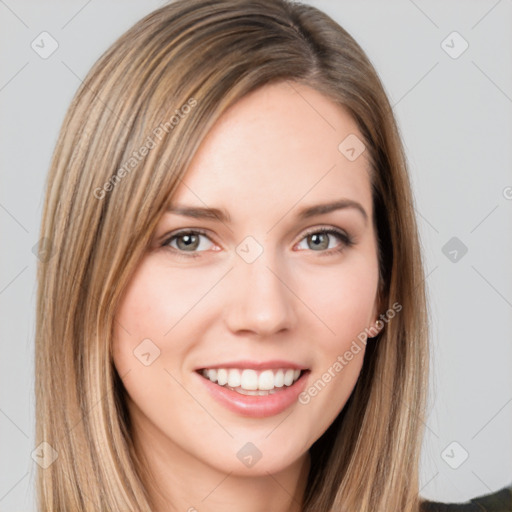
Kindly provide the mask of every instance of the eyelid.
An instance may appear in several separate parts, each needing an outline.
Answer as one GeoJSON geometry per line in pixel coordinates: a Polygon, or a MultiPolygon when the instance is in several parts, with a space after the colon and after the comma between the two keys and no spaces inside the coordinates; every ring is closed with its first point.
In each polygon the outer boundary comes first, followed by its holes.
{"type": "Polygon", "coordinates": [[[345,236],[348,238],[350,238],[349,234],[346,231],[331,225],[317,225],[310,228],[308,228],[303,232],[299,241],[305,238],[306,236],[320,232],[334,232],[341,235],[345,236]]]}

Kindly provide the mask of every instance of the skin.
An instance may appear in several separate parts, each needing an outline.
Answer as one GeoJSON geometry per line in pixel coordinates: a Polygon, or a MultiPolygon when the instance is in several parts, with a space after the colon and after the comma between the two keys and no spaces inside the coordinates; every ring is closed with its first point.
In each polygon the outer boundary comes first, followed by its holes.
{"type": "Polygon", "coordinates": [[[128,393],[128,406],[133,423],[135,446],[145,457],[160,491],[155,497],[159,511],[258,511],[291,512],[300,510],[310,462],[308,449],[326,430],[345,405],[360,373],[365,347],[307,404],[295,403],[279,415],[254,419],[230,411],[211,397],[194,369],[237,359],[263,360],[288,359],[309,367],[308,386],[319,379],[360,334],[377,320],[378,255],[375,229],[372,222],[372,200],[366,153],[350,162],[337,147],[351,133],[363,139],[350,113],[313,89],[294,83],[284,82],[263,87],[240,100],[222,116],[204,140],[174,198],[171,205],[226,208],[232,218],[229,224],[213,219],[195,219],[171,213],[162,215],[148,251],[141,261],[121,301],[116,320],[126,329],[116,328],[114,339],[114,362],[128,393]],[[342,199],[357,201],[367,213],[367,219],[355,208],[344,208],[300,221],[296,215],[301,208],[342,199]],[[199,227],[207,231],[190,250],[199,256],[190,258],[182,235],[168,242],[172,232],[199,227]],[[160,349],[159,357],[146,367],[132,353],[145,338],[160,349]],[[253,263],[246,262],[235,249],[249,235],[264,249],[253,263]],[[315,246],[314,236],[305,235],[306,229],[324,227],[338,228],[352,237],[355,245],[347,246],[335,235],[321,235],[315,246]],[[250,468],[241,463],[235,454],[249,441],[263,454],[260,460],[250,468]]]}

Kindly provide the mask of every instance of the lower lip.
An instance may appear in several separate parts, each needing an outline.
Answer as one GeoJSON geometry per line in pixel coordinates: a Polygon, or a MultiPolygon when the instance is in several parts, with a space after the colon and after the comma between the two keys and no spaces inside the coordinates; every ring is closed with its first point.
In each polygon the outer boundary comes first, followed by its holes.
{"type": "Polygon", "coordinates": [[[260,418],[274,416],[286,410],[293,404],[298,401],[298,397],[305,387],[307,375],[310,371],[305,371],[291,386],[282,388],[274,394],[260,396],[244,395],[232,390],[212,382],[207,378],[196,372],[198,376],[211,394],[218,402],[233,412],[249,417],[260,418]]]}

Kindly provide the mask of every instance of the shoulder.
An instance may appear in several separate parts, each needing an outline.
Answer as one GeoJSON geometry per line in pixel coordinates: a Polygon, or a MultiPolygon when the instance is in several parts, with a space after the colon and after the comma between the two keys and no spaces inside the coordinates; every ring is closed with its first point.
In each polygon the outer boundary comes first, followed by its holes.
{"type": "Polygon", "coordinates": [[[438,502],[426,501],[422,502],[420,512],[512,512],[512,483],[511,485],[493,493],[471,499],[470,501],[463,503],[456,503],[446,504],[438,502]]]}

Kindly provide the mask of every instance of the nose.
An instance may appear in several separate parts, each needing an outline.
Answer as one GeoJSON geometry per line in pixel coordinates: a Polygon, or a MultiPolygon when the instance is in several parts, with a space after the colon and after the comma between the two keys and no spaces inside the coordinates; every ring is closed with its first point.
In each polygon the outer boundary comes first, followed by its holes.
{"type": "Polygon", "coordinates": [[[270,251],[265,250],[256,260],[251,263],[246,262],[243,258],[236,256],[233,270],[229,274],[223,311],[225,322],[230,331],[235,333],[246,332],[257,334],[262,337],[267,337],[284,330],[295,328],[297,319],[296,310],[296,299],[292,291],[293,287],[289,283],[291,279],[289,273],[284,271],[284,265],[277,265],[276,259],[271,256],[270,251]]]}

